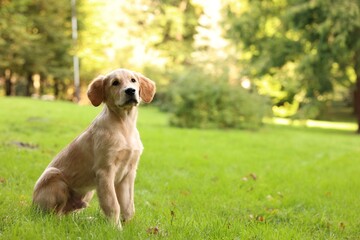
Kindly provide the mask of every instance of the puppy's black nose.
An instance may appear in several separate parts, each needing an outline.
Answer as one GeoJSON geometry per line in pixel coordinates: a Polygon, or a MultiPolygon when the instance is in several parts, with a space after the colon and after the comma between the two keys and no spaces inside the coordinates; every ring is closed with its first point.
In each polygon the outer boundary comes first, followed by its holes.
{"type": "Polygon", "coordinates": [[[132,88],[127,88],[125,91],[126,94],[130,96],[133,96],[135,94],[136,90],[132,88]]]}

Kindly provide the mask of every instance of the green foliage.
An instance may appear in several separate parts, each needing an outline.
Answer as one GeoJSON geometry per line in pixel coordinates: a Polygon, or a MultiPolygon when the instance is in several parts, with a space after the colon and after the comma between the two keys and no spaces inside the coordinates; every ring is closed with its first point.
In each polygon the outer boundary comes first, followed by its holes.
{"type": "MultiPolygon", "coordinates": [[[[353,89],[355,81],[360,82],[360,2],[356,0],[335,1],[321,0],[286,0],[276,1],[226,0],[222,1],[188,0],[140,0],[129,2],[125,1],[77,0],[77,9],[79,24],[79,38],[77,47],[72,47],[71,34],[70,2],[53,0],[20,0],[16,1],[0,0],[0,80],[6,79],[6,95],[10,85],[16,80],[16,86],[11,88],[13,92],[31,94],[32,76],[40,76],[40,94],[49,93],[52,86],[57,97],[69,98],[72,92],[72,69],[71,56],[76,53],[80,58],[81,74],[81,83],[83,88],[95,77],[115,68],[128,68],[143,73],[157,82],[157,99],[160,104],[168,104],[160,101],[166,98],[169,84],[173,89],[179,83],[177,79],[192,78],[188,68],[195,65],[204,69],[206,77],[200,76],[200,79],[215,79],[221,76],[221,82],[236,82],[243,78],[249,79],[254,87],[253,90],[270,97],[276,113],[285,116],[295,115],[297,111],[302,111],[296,116],[309,117],[317,117],[322,111],[316,108],[331,100],[346,88],[353,89]],[[177,76],[173,77],[175,71],[177,76]]],[[[226,92],[228,97],[219,101],[219,109],[209,112],[200,109],[197,126],[218,125],[209,122],[221,122],[220,127],[240,126],[239,120],[232,117],[220,120],[219,110],[227,115],[224,105],[239,97],[224,85],[215,91],[206,85],[206,96],[226,92]]],[[[243,119],[250,119],[250,105],[259,101],[255,92],[249,93],[241,89],[243,95],[253,99],[239,110],[234,107],[231,111],[237,112],[232,116],[239,116],[243,119]]],[[[352,99],[352,94],[346,94],[343,99],[352,99]]],[[[176,124],[185,125],[185,119],[176,124]]]]}
{"type": "MultiPolygon", "coordinates": [[[[360,41],[358,37],[360,30],[360,2],[356,0],[337,1],[317,0],[313,1],[299,0],[275,1],[243,1],[240,8],[236,2],[229,0],[225,11],[227,18],[225,22],[229,31],[227,35],[243,54],[242,61],[245,66],[245,74],[252,78],[256,78],[268,83],[271,75],[277,82],[277,76],[290,64],[294,66],[293,72],[295,73],[291,80],[298,82],[295,93],[292,83],[289,89],[289,84],[280,80],[281,88],[287,94],[275,96],[274,92],[268,92],[272,97],[276,105],[288,103],[293,104],[288,96],[294,95],[293,101],[299,100],[304,91],[303,101],[321,101],[328,94],[334,92],[337,83],[348,87],[354,85],[353,77],[348,73],[350,69],[360,75],[359,61],[360,49],[360,41]]],[[[265,88],[259,90],[266,90],[266,84],[261,83],[265,88]]]]}
{"type": "Polygon", "coordinates": [[[23,0],[18,1],[0,1],[0,50],[2,53],[0,56],[0,78],[7,74],[18,80],[26,79],[26,94],[30,96],[32,85],[32,78],[34,74],[39,74],[42,82],[50,78],[55,78],[63,80],[71,75],[72,71],[72,64],[70,52],[71,46],[71,31],[70,4],[66,2],[54,0],[41,0],[37,1],[23,0]]]}
{"type": "Polygon", "coordinates": [[[201,9],[197,9],[195,5],[189,0],[173,0],[169,1],[150,1],[152,2],[149,6],[148,14],[155,13],[154,19],[148,22],[142,26],[147,33],[152,35],[154,31],[157,35],[153,41],[149,42],[151,47],[161,51],[170,61],[169,61],[172,65],[184,63],[190,61],[190,55],[192,51],[193,38],[196,32],[195,29],[198,23],[197,22],[201,9]]]}
{"type": "Polygon", "coordinates": [[[80,34],[79,39],[79,53],[81,60],[81,74],[83,82],[87,83],[97,75],[115,68],[128,68],[146,74],[156,82],[159,91],[163,91],[169,81],[168,75],[169,69],[180,71],[191,60],[192,46],[201,8],[188,0],[155,1],[149,0],[141,0],[131,3],[124,1],[109,1],[95,0],[93,1],[82,1],[79,7],[80,34]]]}
{"type": "MultiPolygon", "coordinates": [[[[27,49],[31,49],[31,43],[38,39],[36,35],[29,33],[29,28],[32,29],[32,23],[28,21],[26,15],[30,1],[26,0],[19,1],[0,1],[0,48],[2,53],[0,56],[0,70],[4,71],[4,69],[9,68],[17,70],[15,71],[20,71],[22,66],[25,64],[24,53],[27,49]]],[[[4,74],[2,71],[0,74],[4,74]]]]}
{"type": "Polygon", "coordinates": [[[176,239],[292,239],[297,240],[328,239],[358,239],[360,226],[359,211],[360,180],[358,176],[360,170],[359,153],[360,138],[349,131],[294,127],[267,126],[259,131],[211,130],[184,129],[168,127],[167,116],[150,107],[140,108],[138,126],[145,149],[140,161],[135,186],[135,203],[136,211],[134,219],[126,223],[122,232],[117,231],[105,219],[96,197],[90,202],[90,207],[78,213],[65,216],[41,215],[31,209],[32,190],[36,181],[51,160],[58,152],[87,127],[101,109],[88,106],[81,106],[63,102],[47,102],[21,98],[0,98],[1,117],[0,122],[0,239],[176,239]]]}
{"type": "Polygon", "coordinates": [[[212,128],[239,128],[256,129],[261,126],[263,117],[269,112],[270,108],[266,98],[254,92],[246,90],[239,85],[235,84],[231,85],[224,79],[214,79],[212,75],[207,74],[196,68],[191,68],[186,73],[176,79],[169,87],[169,104],[168,108],[172,114],[171,124],[176,126],[183,127],[212,128]]]}

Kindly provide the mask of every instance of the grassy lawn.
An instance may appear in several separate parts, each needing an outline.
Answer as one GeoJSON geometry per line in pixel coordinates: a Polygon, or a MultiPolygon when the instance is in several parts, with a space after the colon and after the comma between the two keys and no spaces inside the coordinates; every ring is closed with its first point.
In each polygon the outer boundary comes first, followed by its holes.
{"type": "Polygon", "coordinates": [[[94,197],[90,207],[79,213],[60,217],[36,214],[31,207],[31,195],[35,182],[52,158],[75,137],[85,129],[101,109],[88,106],[80,106],[63,102],[44,102],[36,100],[16,98],[0,98],[0,239],[190,239],[360,239],[360,138],[353,131],[269,125],[256,132],[233,130],[201,130],[172,128],[167,125],[167,116],[153,108],[141,107],[138,125],[145,148],[138,171],[135,189],[136,217],[125,226],[122,232],[113,229],[106,221],[94,197]]]}

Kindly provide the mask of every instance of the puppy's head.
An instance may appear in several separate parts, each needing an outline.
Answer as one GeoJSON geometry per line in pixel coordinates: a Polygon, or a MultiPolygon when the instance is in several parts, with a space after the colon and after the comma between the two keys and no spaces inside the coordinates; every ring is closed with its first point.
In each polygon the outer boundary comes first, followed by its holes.
{"type": "Polygon", "coordinates": [[[99,106],[103,102],[109,106],[121,109],[124,108],[130,108],[138,105],[141,100],[147,103],[151,102],[155,94],[155,84],[153,81],[139,73],[124,69],[118,69],[109,73],[105,76],[101,75],[94,79],[89,86],[87,94],[91,102],[95,106],[99,106]]]}

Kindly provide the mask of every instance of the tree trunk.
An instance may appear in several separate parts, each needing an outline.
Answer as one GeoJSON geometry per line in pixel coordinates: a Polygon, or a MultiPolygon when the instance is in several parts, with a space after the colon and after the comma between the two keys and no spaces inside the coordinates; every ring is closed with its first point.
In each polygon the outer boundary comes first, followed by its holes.
{"type": "Polygon", "coordinates": [[[32,80],[33,74],[31,73],[29,73],[27,77],[26,90],[26,96],[31,96],[33,92],[33,78],[32,80]]]}
{"type": "Polygon", "coordinates": [[[360,50],[357,50],[354,57],[354,68],[356,76],[355,90],[354,93],[354,110],[357,119],[358,127],[357,133],[360,134],[360,50]]]}
{"type": "Polygon", "coordinates": [[[12,94],[12,84],[11,79],[6,77],[5,80],[5,95],[7,96],[11,96],[12,94]]]}
{"type": "Polygon", "coordinates": [[[59,96],[59,80],[56,76],[54,79],[54,95],[57,100],[59,96]]]}
{"type": "Polygon", "coordinates": [[[357,133],[359,133],[360,135],[360,74],[357,75],[356,86],[354,96],[354,100],[355,114],[357,118],[358,128],[357,133]]]}
{"type": "Polygon", "coordinates": [[[46,79],[44,74],[40,74],[40,84],[39,95],[41,96],[45,94],[45,86],[46,88],[45,84],[46,80],[45,82],[46,79]]]}
{"type": "Polygon", "coordinates": [[[10,70],[6,70],[5,73],[5,95],[7,96],[11,96],[12,94],[12,89],[11,74],[10,70]]]}

